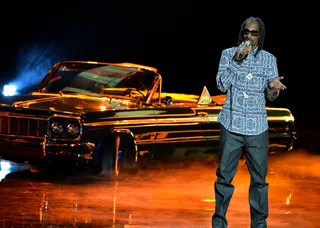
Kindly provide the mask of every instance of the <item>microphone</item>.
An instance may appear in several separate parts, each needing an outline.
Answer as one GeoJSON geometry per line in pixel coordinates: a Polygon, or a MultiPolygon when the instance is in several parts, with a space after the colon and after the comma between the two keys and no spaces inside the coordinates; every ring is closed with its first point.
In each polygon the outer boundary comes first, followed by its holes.
{"type": "Polygon", "coordinates": [[[251,46],[251,41],[249,40],[247,40],[243,42],[239,45],[239,49],[238,53],[239,51],[238,59],[241,60],[246,56],[246,53],[244,53],[244,49],[247,48],[251,48],[252,44],[251,46]]]}

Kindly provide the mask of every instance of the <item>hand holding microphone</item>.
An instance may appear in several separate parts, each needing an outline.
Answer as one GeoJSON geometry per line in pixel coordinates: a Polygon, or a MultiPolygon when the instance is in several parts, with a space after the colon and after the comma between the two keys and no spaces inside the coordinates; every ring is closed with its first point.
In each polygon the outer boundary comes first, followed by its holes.
{"type": "Polygon", "coordinates": [[[235,57],[237,60],[241,60],[250,52],[252,47],[251,42],[250,40],[246,40],[241,43],[237,49],[237,51],[235,55],[235,57]]]}

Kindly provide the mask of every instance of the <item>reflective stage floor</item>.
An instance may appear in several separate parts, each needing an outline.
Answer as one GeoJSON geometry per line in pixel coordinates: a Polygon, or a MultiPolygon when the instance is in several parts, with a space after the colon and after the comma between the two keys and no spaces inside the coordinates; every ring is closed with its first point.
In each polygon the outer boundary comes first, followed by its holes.
{"type": "MultiPolygon", "coordinates": [[[[134,175],[127,175],[116,181],[94,180],[83,175],[74,175],[59,179],[50,180],[44,179],[41,175],[23,171],[8,173],[0,183],[0,227],[99,227],[156,228],[164,227],[199,228],[211,227],[211,217],[214,210],[214,186],[216,163],[203,165],[199,163],[187,164],[158,164],[154,167],[141,171],[134,175]]],[[[296,152],[281,156],[277,155],[270,156],[268,180],[269,184],[269,210],[268,227],[281,227],[310,228],[320,227],[320,170],[319,166],[320,156],[301,151],[296,152]]],[[[234,180],[235,190],[229,209],[227,217],[231,228],[250,227],[248,196],[249,176],[245,161],[242,160],[234,180]]]]}

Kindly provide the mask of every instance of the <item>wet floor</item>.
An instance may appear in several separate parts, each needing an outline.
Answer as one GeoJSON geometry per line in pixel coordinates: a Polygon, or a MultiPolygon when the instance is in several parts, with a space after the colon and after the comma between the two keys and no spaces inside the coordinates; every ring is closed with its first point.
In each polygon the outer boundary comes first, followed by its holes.
{"type": "MultiPolygon", "coordinates": [[[[83,175],[72,175],[65,178],[52,180],[44,179],[41,175],[22,171],[7,174],[0,184],[0,227],[115,227],[138,228],[158,228],[162,227],[201,228],[211,227],[211,217],[214,210],[214,192],[213,183],[215,179],[215,173],[216,163],[209,163],[205,165],[198,163],[191,164],[157,165],[132,175],[126,175],[118,180],[94,180],[83,175]]],[[[283,156],[275,155],[270,156],[268,181],[269,185],[269,210],[268,227],[294,227],[309,228],[320,227],[320,169],[318,165],[320,161],[320,156],[300,150],[283,156]]],[[[234,179],[235,191],[229,209],[227,217],[231,228],[250,227],[250,220],[248,198],[249,175],[244,161],[240,161],[239,169],[234,179]]],[[[3,162],[2,170],[6,169],[3,162]]]]}

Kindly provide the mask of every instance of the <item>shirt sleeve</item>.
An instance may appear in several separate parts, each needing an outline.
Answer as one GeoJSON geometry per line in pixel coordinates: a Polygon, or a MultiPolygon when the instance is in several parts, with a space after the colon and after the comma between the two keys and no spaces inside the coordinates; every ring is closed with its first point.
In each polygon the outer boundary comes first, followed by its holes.
{"type": "Polygon", "coordinates": [[[233,61],[233,56],[230,55],[230,51],[226,50],[224,50],[221,55],[218,70],[216,77],[216,79],[217,87],[220,91],[225,92],[230,88],[234,81],[236,76],[236,72],[239,67],[239,63],[234,60],[233,61]]]}
{"type": "Polygon", "coordinates": [[[266,68],[268,68],[266,73],[268,84],[269,86],[269,82],[270,82],[275,78],[279,76],[278,72],[277,61],[276,57],[272,55],[270,55],[268,59],[269,60],[269,64],[267,65],[270,65],[266,68]]]}
{"type": "Polygon", "coordinates": [[[277,91],[270,89],[269,84],[273,79],[279,76],[278,72],[277,61],[276,57],[272,55],[270,57],[270,63],[267,72],[267,83],[265,91],[265,94],[268,100],[271,101],[275,100],[279,95],[280,93],[280,91],[277,91]]]}

